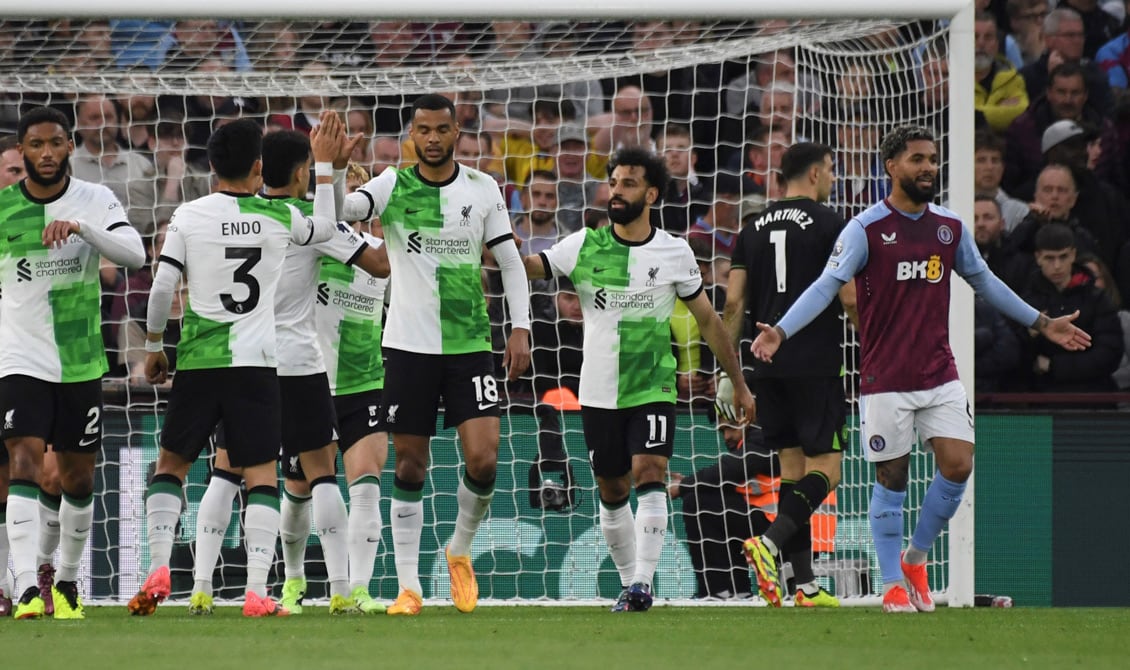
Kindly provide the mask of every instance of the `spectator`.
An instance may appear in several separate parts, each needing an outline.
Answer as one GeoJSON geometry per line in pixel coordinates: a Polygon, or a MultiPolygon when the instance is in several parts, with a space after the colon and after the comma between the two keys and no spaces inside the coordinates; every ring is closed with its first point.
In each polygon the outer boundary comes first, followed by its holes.
{"type": "MultiPolygon", "coordinates": [[[[671,329],[677,364],[676,382],[679,402],[697,402],[715,396],[715,372],[718,367],[713,352],[703,339],[697,322],[680,300],[675,306],[671,319],[671,329]]],[[[728,276],[730,264],[729,257],[715,254],[709,238],[691,237],[688,242],[696,260],[703,284],[703,289],[716,312],[721,314],[725,306],[725,289],[721,274],[728,276]]]]}
{"type": "MultiPolygon", "coordinates": [[[[266,122],[275,129],[297,130],[307,134],[318,125],[321,112],[331,107],[331,100],[325,96],[314,94],[305,94],[296,98],[293,107],[281,113],[270,114],[266,122]]],[[[312,81],[329,75],[329,69],[326,64],[319,62],[312,62],[303,67],[300,73],[302,78],[312,81]]]]}
{"type": "Polygon", "coordinates": [[[1090,166],[1093,147],[1099,146],[1100,142],[1093,130],[1072,121],[1059,121],[1046,130],[1043,144],[1045,161],[1050,164],[1062,164],[1071,169],[1078,194],[1071,213],[1096,241],[1103,257],[1110,263],[1115,259],[1117,251],[1126,240],[1125,222],[1130,213],[1130,205],[1119,191],[1108,183],[1098,178],[1090,166]]]}
{"type": "Polygon", "coordinates": [[[988,393],[1005,390],[1009,382],[1015,378],[1017,368],[1023,356],[1025,343],[1019,333],[1005,317],[982,297],[977,295],[974,304],[975,364],[975,393],[988,393]]]}
{"type": "Polygon", "coordinates": [[[22,180],[26,175],[23,156],[18,147],[18,142],[15,136],[7,135],[0,138],[0,189],[5,188],[22,180]]]}
{"type": "Polygon", "coordinates": [[[562,114],[560,102],[539,99],[533,106],[533,125],[512,124],[507,133],[503,134],[497,148],[498,155],[503,161],[506,180],[508,184],[521,188],[525,186],[529,180],[531,173],[537,170],[555,171],[558,151],[558,132],[562,124],[562,114]]]}
{"type": "Polygon", "coordinates": [[[166,69],[182,71],[195,70],[203,60],[217,58],[229,69],[236,72],[246,72],[251,70],[251,64],[243,40],[235,26],[228,22],[207,19],[197,20],[177,21],[161,40],[146,63],[152,69],[166,69]]]}
{"type": "Polygon", "coordinates": [[[743,164],[730,164],[732,171],[741,173],[743,190],[748,193],[754,193],[777,199],[783,196],[783,185],[777,177],[779,172],[781,159],[789,144],[788,138],[790,134],[787,130],[769,125],[761,125],[753,130],[746,145],[743,164]]]}
{"type": "Polygon", "coordinates": [[[1098,0],[1059,0],[1057,8],[1071,9],[1078,13],[1082,21],[1084,34],[1084,56],[1094,59],[1100,47],[1118,35],[1121,30],[1120,21],[1106,10],[1098,0]]]}
{"type": "Polygon", "coordinates": [[[739,215],[742,192],[740,179],[730,174],[719,172],[714,181],[714,199],[708,211],[693,223],[688,234],[689,239],[702,238],[711,245],[712,255],[720,254],[728,258],[732,255],[740,225],[739,215]]]}
{"type": "Polygon", "coordinates": [[[697,175],[695,168],[697,161],[697,153],[693,147],[689,128],[683,124],[669,123],[664,128],[657,141],[659,151],[663,154],[670,177],[660,208],[656,208],[659,214],[658,226],[672,234],[684,234],[689,228],[691,222],[704,215],[708,207],[708,184],[697,175]]]}
{"type": "Polygon", "coordinates": [[[1042,170],[1037,181],[1035,198],[1031,205],[1029,216],[1010,235],[1010,243],[1019,253],[1017,270],[1014,275],[1018,280],[1016,285],[1022,290],[1036,269],[1034,262],[1035,240],[1039,230],[1052,223],[1062,224],[1072,231],[1074,244],[1082,251],[1094,253],[1100,250],[1094,236],[1072,213],[1078,198],[1078,192],[1072,169],[1060,164],[1050,164],[1042,170]]]}
{"type": "Polygon", "coordinates": [[[126,209],[130,224],[144,236],[152,234],[154,225],[154,208],[156,201],[152,184],[156,174],[152,163],[138,152],[121,149],[119,142],[121,117],[118,108],[111,100],[101,95],[84,95],[76,105],[76,133],[83,142],[74,151],[71,164],[73,175],[78,178],[107,186],[126,209]]]}
{"type": "Polygon", "coordinates": [[[606,175],[608,157],[612,151],[629,146],[641,146],[654,150],[655,145],[652,139],[653,125],[653,113],[651,101],[638,86],[621,86],[612,99],[612,113],[589,118],[589,130],[596,129],[592,136],[590,147],[592,153],[588,162],[588,171],[595,178],[603,179],[606,175]]]}
{"type": "Polygon", "coordinates": [[[348,133],[350,137],[360,134],[364,137],[354,148],[349,160],[369,170],[373,165],[372,145],[375,129],[372,110],[362,107],[351,105],[346,113],[346,121],[348,133]]]}
{"type": "Polygon", "coordinates": [[[175,116],[161,121],[157,126],[156,133],[149,141],[148,149],[152,152],[156,171],[153,183],[156,205],[154,215],[156,222],[168,221],[176,208],[182,203],[208,195],[213,188],[210,173],[187,161],[186,144],[183,124],[175,116]]]}
{"type": "Polygon", "coordinates": [[[1009,238],[1001,213],[1000,205],[990,194],[979,193],[975,196],[974,211],[974,237],[979,252],[994,273],[1015,290],[1023,287],[1031,267],[1028,256],[1022,256],[1009,238]]]}
{"type": "Polygon", "coordinates": [[[501,186],[504,182],[504,178],[497,168],[498,162],[493,154],[491,134],[472,131],[461,131],[455,145],[455,159],[462,164],[475,168],[486,173],[496,180],[501,186]]]}
{"type": "Polygon", "coordinates": [[[975,96],[974,105],[979,123],[986,123],[994,131],[1003,132],[1013,120],[1028,107],[1028,95],[1023,78],[1011,64],[999,54],[998,28],[992,15],[980,11],[975,18],[975,96]]]}
{"type": "Polygon", "coordinates": [[[1119,290],[1107,265],[1098,257],[1092,254],[1080,253],[1077,257],[1077,263],[1091,271],[1095,279],[1095,286],[1104,291],[1117,309],[1123,335],[1123,356],[1118,368],[1112,375],[1115,385],[1120,392],[1130,389],[1130,311],[1124,309],[1119,290]]]}
{"type": "Polygon", "coordinates": [[[1116,91],[1126,89],[1130,84],[1130,21],[1128,21],[1126,30],[1100,47],[1095,57],[1096,62],[1102,71],[1106,73],[1109,85],[1116,91]]]}
{"type": "Polygon", "coordinates": [[[1111,164],[1114,153],[1115,140],[1113,126],[1100,109],[1089,103],[1088,85],[1081,68],[1078,64],[1065,63],[1055,67],[1048,80],[1046,92],[1009,126],[1006,136],[1008,150],[1003,184],[1010,193],[1020,194],[1021,188],[1030,183],[1044,164],[1042,142],[1046,129],[1057,121],[1071,121],[1088,124],[1100,130],[1104,158],[1098,169],[1100,176],[1113,171],[1111,164]]]}
{"type": "Polygon", "coordinates": [[[1043,23],[1048,14],[1048,0],[1007,0],[1006,4],[1011,34],[1017,44],[1023,63],[1013,63],[1019,68],[1037,61],[1043,54],[1045,47],[1045,40],[1043,30],[1043,23]]]}
{"type": "Polygon", "coordinates": [[[558,129],[556,167],[558,178],[558,209],[557,218],[562,234],[574,233],[583,226],[582,217],[585,205],[586,160],[587,156],[588,136],[582,127],[568,122],[558,129]]]}
{"type": "Polygon", "coordinates": [[[762,535],[770,524],[765,511],[776,510],[779,470],[775,453],[764,448],[760,428],[737,426],[736,413],[732,405],[732,388],[728,379],[719,382],[719,394],[715,401],[718,429],[726,448],[717,460],[689,475],[671,471],[668,493],[672,500],[682,500],[682,514],[697,585],[695,598],[749,598],[752,593],[750,574],[742,549],[744,538],[762,535]],[[727,397],[726,387],[731,388],[727,397]]]}
{"type": "Polygon", "coordinates": [[[1003,220],[1005,232],[1012,232],[1028,214],[1030,208],[1023,201],[1010,197],[1000,186],[1004,173],[1004,156],[1006,149],[1004,141],[997,135],[987,130],[978,130],[974,136],[975,155],[974,172],[974,181],[976,192],[991,195],[999,206],[1003,220]]]}
{"type": "Polygon", "coordinates": [[[1071,229],[1061,224],[1049,224],[1042,227],[1035,237],[1035,258],[1040,272],[1034,275],[1022,297],[1035,308],[1053,318],[1079,311],[1079,316],[1073,323],[1091,335],[1091,347],[1081,351],[1069,351],[1037,335],[1031,337],[1027,363],[1031,370],[1030,382],[1033,392],[1099,392],[1116,390],[1111,374],[1119,367],[1125,349],[1122,330],[1116,307],[1107,293],[1095,285],[1095,279],[1090,270],[1076,263],[1075,237],[1071,229]]]}
{"type": "Polygon", "coordinates": [[[753,57],[753,72],[736,77],[725,84],[724,90],[725,96],[724,111],[731,116],[740,117],[761,109],[764,94],[772,88],[783,84],[792,86],[796,86],[796,69],[795,60],[790,50],[782,49],[753,57]]]}
{"type": "Polygon", "coordinates": [[[834,181],[829,204],[843,215],[848,220],[885,197],[888,192],[888,180],[879,151],[880,129],[869,108],[863,105],[852,105],[839,109],[840,117],[835,129],[837,140],[837,155],[835,161],[839,178],[834,181]]]}
{"type": "MultiPolygon", "coordinates": [[[[149,142],[154,135],[158,119],[158,101],[155,95],[147,93],[133,93],[121,97],[116,101],[122,111],[123,123],[122,137],[127,149],[146,152],[150,151],[149,142]]],[[[147,87],[156,83],[150,75],[135,75],[140,86],[147,87]]]]}
{"type": "Polygon", "coordinates": [[[388,167],[396,167],[401,164],[400,141],[395,137],[384,135],[379,135],[374,137],[371,144],[372,164],[371,172],[374,178],[380,174],[388,167]]]}
{"type": "Polygon", "coordinates": [[[1051,89],[1053,72],[1061,65],[1068,64],[1078,66],[1080,74],[1085,80],[1085,89],[1093,106],[1105,114],[1112,106],[1110,89],[1105,76],[1098,66],[1084,56],[1085,37],[1083,23],[1077,12],[1067,8],[1059,8],[1049,13],[1044,22],[1045,50],[1039,59],[1021,69],[1020,73],[1026,83],[1029,99],[1033,101],[1051,89]]]}
{"type": "MultiPolygon", "coordinates": [[[[514,221],[514,232],[520,243],[520,251],[523,256],[536,255],[549,248],[560,239],[561,233],[555,216],[558,208],[557,185],[557,177],[553,172],[538,170],[531,174],[528,186],[521,194],[524,214],[518,215],[514,221]]],[[[551,285],[550,280],[532,280],[531,285],[531,308],[533,317],[552,321],[554,317],[553,297],[549,292],[551,285]]]]}

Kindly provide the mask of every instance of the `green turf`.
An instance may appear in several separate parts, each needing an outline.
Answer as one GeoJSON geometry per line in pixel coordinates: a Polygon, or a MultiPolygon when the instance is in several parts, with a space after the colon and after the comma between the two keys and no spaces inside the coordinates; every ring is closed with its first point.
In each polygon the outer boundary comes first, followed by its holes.
{"type": "Polygon", "coordinates": [[[801,655],[805,669],[892,668],[1127,668],[1128,662],[1122,636],[1130,630],[1130,609],[1012,609],[940,610],[932,615],[885,615],[875,609],[803,611],[790,609],[657,607],[649,612],[614,615],[598,607],[482,607],[471,615],[460,615],[452,607],[428,606],[420,617],[408,619],[383,616],[330,618],[325,608],[308,608],[302,616],[265,620],[242,620],[236,608],[221,608],[211,617],[190,617],[184,608],[164,607],[150,618],[130,618],[123,608],[89,608],[86,622],[0,620],[0,640],[9,662],[34,647],[36,657],[54,668],[168,668],[208,670],[214,668],[406,668],[564,668],[649,670],[653,668],[680,668],[689,670],[786,668],[801,655]]]}

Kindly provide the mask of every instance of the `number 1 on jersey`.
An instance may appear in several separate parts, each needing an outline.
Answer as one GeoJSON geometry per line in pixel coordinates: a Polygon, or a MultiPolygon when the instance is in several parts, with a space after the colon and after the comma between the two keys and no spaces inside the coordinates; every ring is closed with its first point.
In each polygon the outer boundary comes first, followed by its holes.
{"type": "Polygon", "coordinates": [[[775,230],[770,232],[769,238],[771,243],[774,247],[775,257],[775,267],[777,290],[778,293],[785,293],[787,289],[786,238],[786,230],[775,230]]]}

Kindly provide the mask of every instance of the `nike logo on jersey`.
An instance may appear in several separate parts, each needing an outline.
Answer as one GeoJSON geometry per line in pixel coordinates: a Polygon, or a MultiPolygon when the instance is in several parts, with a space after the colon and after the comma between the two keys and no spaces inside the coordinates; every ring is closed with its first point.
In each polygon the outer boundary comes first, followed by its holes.
{"type": "Polygon", "coordinates": [[[371,419],[367,422],[369,427],[375,427],[379,421],[378,419],[371,419]]]}
{"type": "Polygon", "coordinates": [[[593,273],[595,274],[604,272],[606,268],[600,267],[594,267],[593,269],[593,273]]]}
{"type": "Polygon", "coordinates": [[[89,446],[95,443],[98,438],[92,438],[88,439],[81,440],[78,444],[79,447],[84,447],[89,446]]]}
{"type": "Polygon", "coordinates": [[[411,215],[416,214],[422,211],[422,209],[416,208],[406,208],[405,211],[406,214],[411,215]]]}
{"type": "Polygon", "coordinates": [[[488,409],[492,407],[496,406],[496,403],[479,403],[477,408],[481,411],[488,409]]]}
{"type": "Polygon", "coordinates": [[[653,449],[657,447],[663,446],[665,443],[662,441],[657,441],[655,442],[649,441],[644,444],[644,449],[653,449]]]}
{"type": "Polygon", "coordinates": [[[22,237],[24,233],[18,233],[20,234],[12,235],[8,235],[7,240],[10,242],[17,240],[22,237]]]}

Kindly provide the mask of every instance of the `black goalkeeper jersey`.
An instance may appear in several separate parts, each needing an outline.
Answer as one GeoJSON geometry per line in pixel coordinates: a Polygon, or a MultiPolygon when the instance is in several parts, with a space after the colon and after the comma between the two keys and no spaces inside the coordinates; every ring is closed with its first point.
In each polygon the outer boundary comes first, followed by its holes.
{"type": "MultiPolygon", "coordinates": [[[[756,321],[775,325],[795,301],[822,274],[845,222],[835,211],[808,198],[790,198],[773,203],[762,214],[745,225],[738,238],[732,260],[732,267],[746,271],[745,304],[749,331],[756,335],[756,321]]],[[[754,375],[761,377],[810,377],[839,375],[842,365],[843,325],[839,317],[843,310],[838,296],[814,321],[784,342],[770,364],[753,360],[754,375]]]]}

